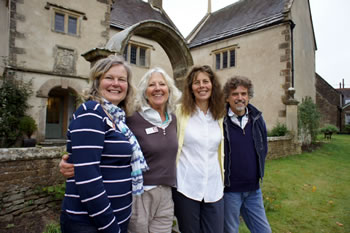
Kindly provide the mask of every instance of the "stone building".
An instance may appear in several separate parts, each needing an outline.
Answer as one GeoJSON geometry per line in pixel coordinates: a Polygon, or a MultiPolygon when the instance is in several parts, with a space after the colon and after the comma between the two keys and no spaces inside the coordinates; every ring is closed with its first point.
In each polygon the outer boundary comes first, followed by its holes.
{"type": "Polygon", "coordinates": [[[343,85],[340,84],[340,88],[337,88],[337,89],[341,94],[342,92],[342,98],[341,115],[341,119],[340,128],[343,129],[345,125],[350,125],[350,88],[345,88],[344,83],[344,78],[343,81],[343,85]]]}
{"type": "Polygon", "coordinates": [[[320,123],[321,127],[326,124],[331,124],[337,126],[340,130],[341,126],[341,109],[343,105],[342,102],[342,95],[339,91],[334,88],[327,82],[318,74],[316,72],[316,102],[317,108],[321,115],[321,121],[320,123]]]}
{"type": "Polygon", "coordinates": [[[109,23],[110,2],[106,1],[85,1],[83,5],[78,1],[57,0],[53,1],[34,0],[28,1],[24,0],[0,0],[1,17],[6,16],[7,28],[1,28],[0,38],[2,51],[0,55],[6,58],[6,65],[2,67],[3,75],[16,77],[27,82],[31,79],[34,93],[29,100],[31,107],[29,113],[36,121],[39,127],[35,137],[40,141],[46,138],[53,139],[61,139],[65,137],[65,133],[72,114],[75,109],[75,96],[88,86],[87,76],[90,66],[80,54],[96,46],[102,46],[108,41],[110,28],[109,23]]]}
{"type": "Polygon", "coordinates": [[[295,89],[295,100],[300,102],[304,96],[311,96],[314,101],[316,96],[315,87],[315,57],[316,43],[314,33],[309,0],[248,0],[237,2],[215,12],[208,12],[188,37],[189,45],[195,64],[207,63],[214,67],[223,82],[232,75],[242,75],[251,78],[255,86],[255,97],[251,101],[263,112],[267,125],[270,129],[278,122],[287,124],[290,130],[297,126],[293,116],[296,110],[296,101],[289,101],[291,97],[287,90],[295,89]]]}
{"type": "MultiPolygon", "coordinates": [[[[31,79],[34,93],[29,100],[31,107],[28,113],[33,116],[39,126],[35,136],[39,141],[65,138],[66,130],[72,114],[76,107],[76,96],[89,87],[88,76],[90,65],[81,55],[94,48],[103,48],[110,38],[116,33],[139,21],[150,19],[155,19],[176,28],[159,5],[159,1],[144,2],[139,0],[117,0],[114,4],[109,0],[102,0],[82,1],[57,0],[53,1],[35,0],[0,0],[0,54],[2,58],[0,62],[0,73],[5,76],[12,76],[27,82],[31,79]]],[[[141,76],[152,66],[159,65],[172,74],[172,69],[168,57],[155,41],[135,36],[130,39],[125,55],[132,68],[136,83],[141,76]]]]}
{"type": "Polygon", "coordinates": [[[179,71],[176,66],[178,60],[170,54],[191,52],[192,57],[188,59],[190,65],[193,57],[194,64],[209,64],[216,70],[222,83],[234,74],[245,75],[253,80],[255,87],[255,97],[252,101],[263,113],[269,130],[278,122],[287,124],[289,129],[296,131],[296,105],[305,95],[316,99],[315,80],[315,55],[316,45],[308,0],[242,0],[215,12],[211,12],[210,0],[208,2],[208,12],[187,38],[188,46],[180,45],[178,51],[163,43],[170,38],[158,32],[165,28],[178,41],[172,45],[182,44],[183,37],[162,7],[162,0],[98,0],[80,1],[58,0],[53,1],[35,0],[0,0],[0,28],[0,56],[6,59],[0,61],[0,74],[33,81],[34,94],[30,99],[31,108],[28,113],[33,116],[39,127],[35,137],[40,141],[51,139],[64,139],[69,120],[76,106],[75,97],[89,86],[88,75],[90,64],[85,58],[104,47],[115,34],[145,20],[157,20],[161,26],[154,31],[155,37],[149,32],[134,33],[123,46],[122,54],[131,65],[135,84],[148,69],[159,65],[178,81],[186,70],[179,71]]]}

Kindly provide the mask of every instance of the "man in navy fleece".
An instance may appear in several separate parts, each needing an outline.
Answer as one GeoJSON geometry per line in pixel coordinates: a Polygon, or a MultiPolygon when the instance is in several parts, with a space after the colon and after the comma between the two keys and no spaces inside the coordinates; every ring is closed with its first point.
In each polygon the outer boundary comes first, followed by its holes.
{"type": "Polygon", "coordinates": [[[239,223],[239,216],[242,216],[247,226],[252,233],[271,233],[271,229],[267,219],[263,203],[262,193],[260,188],[259,181],[263,179],[264,173],[265,160],[267,153],[267,137],[266,126],[261,112],[248,102],[253,96],[253,86],[250,80],[245,77],[238,76],[234,76],[225,83],[224,90],[224,94],[227,105],[227,114],[224,119],[225,153],[225,179],[224,200],[225,204],[224,213],[225,217],[224,222],[224,233],[238,233],[239,223]]]}

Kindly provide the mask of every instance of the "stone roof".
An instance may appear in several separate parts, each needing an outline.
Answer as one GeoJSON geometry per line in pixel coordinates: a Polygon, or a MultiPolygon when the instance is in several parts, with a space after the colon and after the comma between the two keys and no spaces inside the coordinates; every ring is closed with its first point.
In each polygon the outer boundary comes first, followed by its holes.
{"type": "Polygon", "coordinates": [[[168,25],[173,28],[178,32],[179,31],[171,20],[167,15],[163,9],[158,9],[153,7],[148,3],[141,0],[115,0],[111,10],[111,26],[123,30],[132,25],[140,22],[146,20],[157,20],[168,25]]]}
{"type": "MultiPolygon", "coordinates": [[[[241,0],[210,14],[208,18],[204,23],[199,31],[189,43],[190,48],[213,42],[214,41],[237,35],[281,22],[286,19],[286,14],[289,12],[291,4],[291,0],[241,0]]],[[[191,38],[195,30],[186,38],[191,38]]]]}

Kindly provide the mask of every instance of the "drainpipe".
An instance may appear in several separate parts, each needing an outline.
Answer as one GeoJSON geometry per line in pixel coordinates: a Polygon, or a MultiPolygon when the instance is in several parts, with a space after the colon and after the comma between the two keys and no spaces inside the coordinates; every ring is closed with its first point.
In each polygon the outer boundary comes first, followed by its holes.
{"type": "Polygon", "coordinates": [[[294,41],[293,30],[295,27],[295,25],[293,21],[291,20],[289,21],[291,32],[291,74],[292,72],[291,79],[291,87],[294,88],[294,41]]]}

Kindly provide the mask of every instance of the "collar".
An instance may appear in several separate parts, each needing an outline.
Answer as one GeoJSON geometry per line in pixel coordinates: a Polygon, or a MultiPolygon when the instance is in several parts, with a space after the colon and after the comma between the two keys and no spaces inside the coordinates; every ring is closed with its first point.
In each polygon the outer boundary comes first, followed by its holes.
{"type": "Polygon", "coordinates": [[[196,105],[195,104],[196,108],[195,114],[198,115],[204,116],[206,118],[211,119],[212,117],[212,115],[209,107],[206,114],[196,105]]]}
{"type": "Polygon", "coordinates": [[[244,129],[244,128],[248,122],[249,118],[248,113],[248,109],[246,106],[246,113],[241,117],[240,117],[231,110],[231,108],[229,108],[228,112],[228,116],[233,123],[237,125],[241,128],[244,129]]]}
{"type": "Polygon", "coordinates": [[[150,123],[156,126],[161,128],[165,128],[170,124],[172,120],[172,116],[171,113],[168,108],[166,113],[168,116],[168,120],[167,120],[163,122],[159,114],[156,110],[149,106],[142,106],[139,112],[142,117],[150,123]]]}
{"type": "MultiPolygon", "coordinates": [[[[238,118],[238,115],[233,112],[229,106],[228,116],[231,118],[232,117],[238,118]]],[[[246,107],[246,109],[245,113],[242,117],[246,116],[247,118],[249,113],[248,107],[246,107]]]]}

